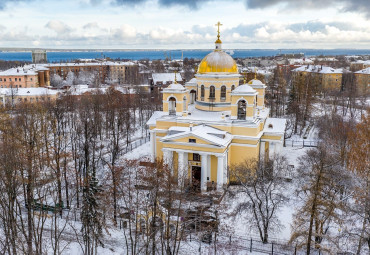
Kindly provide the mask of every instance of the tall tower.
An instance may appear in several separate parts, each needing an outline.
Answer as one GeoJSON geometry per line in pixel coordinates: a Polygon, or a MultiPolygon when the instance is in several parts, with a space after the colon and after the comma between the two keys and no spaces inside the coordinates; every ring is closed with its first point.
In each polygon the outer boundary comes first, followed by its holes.
{"type": "Polygon", "coordinates": [[[47,63],[47,55],[46,50],[36,49],[38,50],[32,50],[32,63],[38,64],[39,63],[47,63]]]}

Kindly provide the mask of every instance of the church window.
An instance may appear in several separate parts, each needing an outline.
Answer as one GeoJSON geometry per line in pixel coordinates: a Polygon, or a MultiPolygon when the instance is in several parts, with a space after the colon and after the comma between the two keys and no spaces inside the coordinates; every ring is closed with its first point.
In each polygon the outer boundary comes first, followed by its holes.
{"type": "Polygon", "coordinates": [[[246,101],[244,100],[240,100],[238,103],[238,112],[237,119],[240,120],[245,120],[246,118],[246,101]]]}
{"type": "Polygon", "coordinates": [[[193,153],[193,161],[200,161],[200,155],[196,153],[193,153]]]}
{"type": "Polygon", "coordinates": [[[232,85],[231,87],[231,91],[233,91],[235,89],[235,85],[232,85]]]}
{"type": "Polygon", "coordinates": [[[204,101],[204,96],[205,92],[204,85],[201,85],[201,100],[204,101]]]}
{"type": "Polygon", "coordinates": [[[221,88],[221,93],[220,97],[221,101],[225,101],[226,97],[226,86],[223,85],[221,88]]]}
{"type": "Polygon", "coordinates": [[[169,115],[176,115],[176,99],[172,97],[169,100],[168,106],[169,110],[169,115]]]}
{"type": "Polygon", "coordinates": [[[189,139],[189,143],[196,143],[196,139],[189,139]]]}
{"type": "Polygon", "coordinates": [[[209,98],[212,99],[216,98],[215,97],[215,87],[214,86],[210,86],[209,98]]]}

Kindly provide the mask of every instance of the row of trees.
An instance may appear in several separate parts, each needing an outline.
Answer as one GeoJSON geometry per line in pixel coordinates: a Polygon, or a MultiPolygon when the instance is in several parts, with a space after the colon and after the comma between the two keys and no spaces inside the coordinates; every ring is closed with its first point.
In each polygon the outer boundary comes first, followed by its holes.
{"type": "Polygon", "coordinates": [[[97,245],[102,245],[102,233],[106,223],[106,218],[111,218],[114,223],[118,219],[118,177],[116,173],[120,156],[124,153],[124,149],[134,136],[146,135],[145,123],[154,110],[150,95],[143,93],[126,95],[109,88],[105,93],[99,91],[79,97],[67,95],[55,101],[36,104],[18,104],[10,109],[1,109],[0,118],[1,157],[0,170],[0,222],[1,226],[0,243],[1,253],[16,254],[20,253],[31,254],[45,254],[51,243],[54,254],[59,254],[64,248],[61,241],[66,229],[73,230],[75,225],[68,222],[72,214],[81,221],[81,227],[77,232],[77,237],[82,236],[81,243],[85,254],[95,254],[97,245]],[[52,220],[47,212],[53,211],[52,220]],[[106,203],[107,197],[111,203],[106,203]],[[104,186],[102,180],[106,182],[104,186]]]}

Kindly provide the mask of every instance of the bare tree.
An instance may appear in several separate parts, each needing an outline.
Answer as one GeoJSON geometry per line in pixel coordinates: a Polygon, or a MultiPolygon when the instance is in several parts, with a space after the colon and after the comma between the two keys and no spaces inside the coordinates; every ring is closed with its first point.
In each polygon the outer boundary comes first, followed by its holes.
{"type": "Polygon", "coordinates": [[[237,215],[244,211],[245,211],[253,215],[251,222],[252,229],[258,233],[262,242],[267,243],[271,232],[276,231],[281,225],[278,219],[277,214],[280,207],[288,200],[284,192],[286,185],[284,178],[284,171],[286,170],[287,164],[285,158],[279,156],[275,158],[257,161],[255,160],[247,160],[239,165],[233,166],[230,172],[232,178],[240,185],[238,191],[246,195],[246,199],[240,203],[234,211],[234,215],[237,215]]]}

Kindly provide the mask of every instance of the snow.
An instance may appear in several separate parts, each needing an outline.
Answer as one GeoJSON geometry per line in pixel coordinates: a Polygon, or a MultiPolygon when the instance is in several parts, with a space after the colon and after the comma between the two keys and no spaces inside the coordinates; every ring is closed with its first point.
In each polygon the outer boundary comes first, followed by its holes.
{"type": "Polygon", "coordinates": [[[40,87],[38,88],[0,88],[0,94],[8,95],[25,96],[34,96],[51,95],[55,95],[62,92],[61,90],[54,90],[40,87]]]}
{"type": "Polygon", "coordinates": [[[35,69],[30,69],[22,68],[18,67],[20,68],[12,68],[2,72],[0,72],[0,76],[16,76],[33,75],[37,75],[37,72],[36,74],[35,69]]]}
{"type": "Polygon", "coordinates": [[[153,125],[157,124],[156,123],[156,121],[159,117],[160,118],[166,114],[165,112],[161,111],[155,111],[152,115],[150,119],[148,120],[146,124],[150,126],[153,125]]]}
{"type": "MultiPolygon", "coordinates": [[[[158,83],[159,82],[165,83],[168,82],[175,82],[175,73],[153,73],[152,76],[154,84],[158,83]]],[[[182,81],[182,78],[180,74],[178,73],[176,73],[176,80],[178,81],[182,81]]]]}
{"type": "Polygon", "coordinates": [[[146,143],[142,145],[124,155],[124,158],[129,160],[140,159],[146,158],[149,159],[151,154],[150,148],[151,148],[149,143],[146,143]]]}
{"type": "Polygon", "coordinates": [[[247,83],[250,85],[264,85],[260,80],[256,79],[253,79],[247,83]]]}
{"type": "Polygon", "coordinates": [[[251,95],[257,94],[257,91],[253,89],[250,85],[246,84],[242,84],[244,85],[241,85],[236,88],[232,91],[232,95],[247,94],[253,94],[251,95]]]}
{"type": "Polygon", "coordinates": [[[359,71],[355,72],[357,74],[370,74],[370,67],[368,67],[359,71]]]}
{"type": "Polygon", "coordinates": [[[169,142],[175,139],[183,137],[194,136],[212,143],[223,147],[227,146],[231,141],[233,136],[224,131],[205,125],[198,125],[200,126],[195,126],[191,128],[189,127],[173,127],[169,129],[169,135],[166,136],[161,139],[162,142],[169,142]],[[175,134],[171,134],[171,132],[175,131],[175,134]]]}
{"type": "Polygon", "coordinates": [[[186,90],[181,84],[175,83],[170,84],[167,88],[166,88],[162,91],[165,92],[169,92],[171,93],[173,91],[184,91],[186,90]]]}
{"type": "Polygon", "coordinates": [[[341,69],[335,69],[327,66],[317,65],[307,65],[302,66],[292,70],[294,72],[303,72],[301,71],[310,72],[327,73],[325,74],[330,73],[339,74],[343,73],[343,70],[341,69]]]}
{"type": "Polygon", "coordinates": [[[280,134],[284,134],[286,125],[286,119],[276,118],[267,118],[265,124],[263,132],[266,134],[270,134],[271,133],[276,134],[276,133],[280,134]]]}

